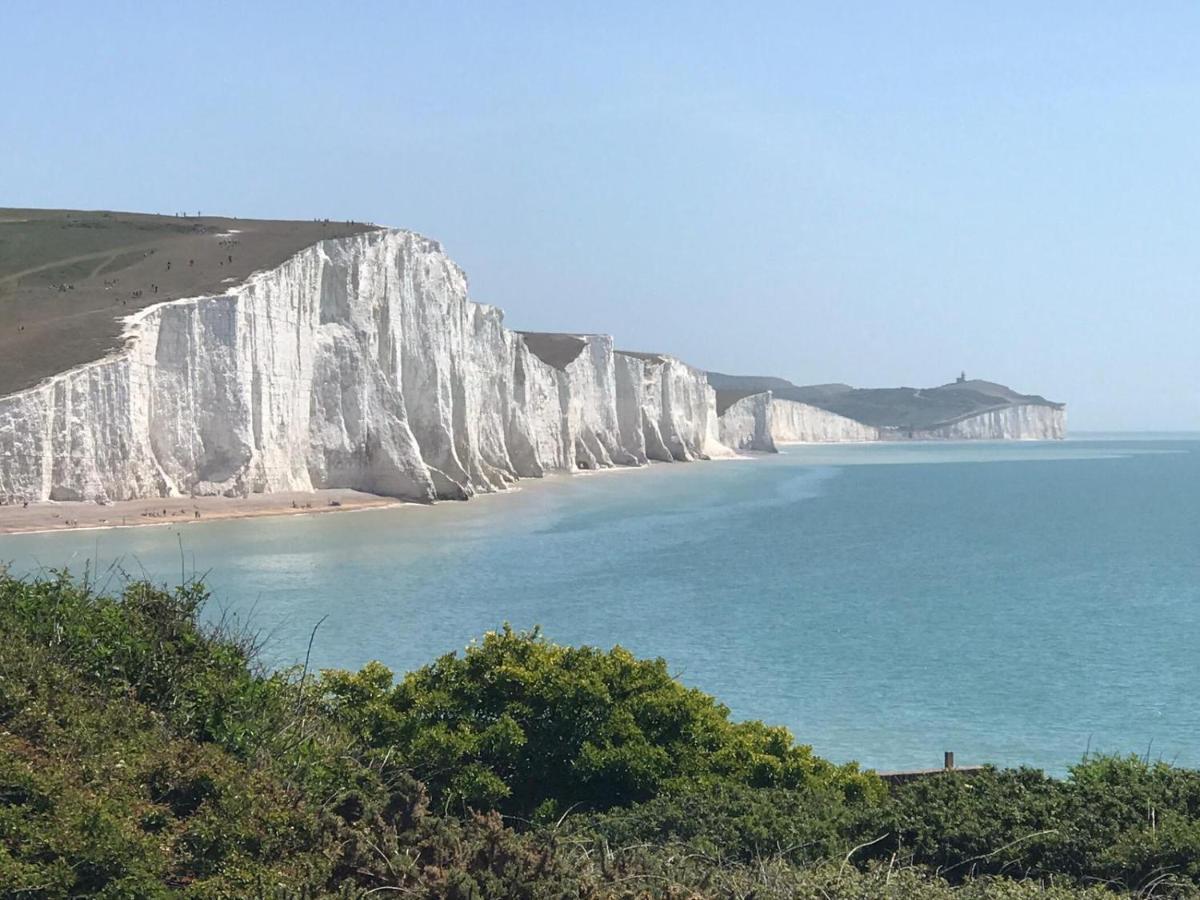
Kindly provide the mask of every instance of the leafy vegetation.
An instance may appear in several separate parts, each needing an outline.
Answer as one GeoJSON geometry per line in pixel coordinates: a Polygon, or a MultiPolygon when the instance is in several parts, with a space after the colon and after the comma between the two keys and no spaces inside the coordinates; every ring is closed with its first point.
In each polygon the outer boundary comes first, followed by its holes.
{"type": "Polygon", "coordinates": [[[197,624],[206,593],[197,583],[166,590],[135,582],[109,597],[70,577],[23,581],[0,578],[0,897],[325,897],[398,896],[466,898],[948,898],[1110,898],[1120,891],[1194,898],[1200,878],[1200,773],[1129,759],[1088,759],[1060,782],[1028,769],[939,776],[888,790],[873,775],[818,759],[781,729],[732,721],[719,702],[674,682],[662,661],[637,660],[625,651],[559,647],[536,635],[503,630],[399,680],[377,663],[355,673],[265,672],[255,665],[252,640],[197,624]]]}
{"type": "Polygon", "coordinates": [[[441,799],[450,805],[482,807],[543,821],[561,816],[560,800],[593,810],[643,801],[688,782],[726,782],[757,787],[833,786],[839,799],[884,795],[882,783],[858,772],[856,765],[836,766],[813,755],[808,747],[796,746],[785,728],[729,721],[729,710],[698,690],[685,688],[670,676],[663,660],[638,660],[621,647],[605,652],[589,647],[563,647],[505,628],[470,646],[462,657],[451,653],[393,685],[390,671],[376,663],[355,674],[331,671],[325,675],[328,714],[347,725],[366,746],[395,755],[441,799]]]}
{"type": "Polygon", "coordinates": [[[987,771],[975,778],[941,777],[914,782],[897,791],[878,819],[881,829],[894,836],[884,847],[905,848],[914,858],[952,875],[1021,873],[1032,877],[1061,874],[1148,889],[1159,881],[1200,883],[1200,772],[1130,758],[1094,757],[1072,768],[1069,778],[1060,782],[1032,769],[987,771]]]}

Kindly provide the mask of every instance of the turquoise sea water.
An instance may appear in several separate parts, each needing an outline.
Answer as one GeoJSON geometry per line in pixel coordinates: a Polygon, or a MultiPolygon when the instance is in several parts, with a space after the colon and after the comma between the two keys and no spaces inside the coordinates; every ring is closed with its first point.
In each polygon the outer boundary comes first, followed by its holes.
{"type": "Polygon", "coordinates": [[[823,755],[882,768],[933,766],[951,748],[961,763],[1033,764],[1059,773],[1089,749],[1143,754],[1200,766],[1200,436],[1154,438],[1111,437],[1042,444],[912,444],[791,447],[781,456],[615,472],[526,483],[519,492],[459,504],[126,530],[0,537],[0,556],[23,572],[96,560],[164,580],[179,579],[181,538],[186,569],[206,570],[215,598],[209,614],[235,614],[269,635],[268,656],[277,665],[302,660],[312,627],[324,617],[313,648],[314,666],[356,667],[373,658],[405,671],[508,621],[523,628],[538,624],[557,642],[625,645],[640,655],[662,655],[684,682],[716,694],[739,716],[784,724],[823,755]]]}

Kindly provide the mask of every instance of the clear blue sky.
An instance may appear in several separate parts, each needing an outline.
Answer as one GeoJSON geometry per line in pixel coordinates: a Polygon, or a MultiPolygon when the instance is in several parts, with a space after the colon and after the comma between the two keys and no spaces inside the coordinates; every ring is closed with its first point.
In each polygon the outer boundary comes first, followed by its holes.
{"type": "Polygon", "coordinates": [[[668,351],[704,368],[871,386],[941,384],[961,370],[1069,402],[1073,429],[1200,429],[1200,5],[1180,2],[836,3],[376,3],[8,3],[0,4],[0,204],[219,213],[248,216],[359,218],[416,229],[439,239],[470,274],[474,298],[502,306],[514,328],[613,332],[622,347],[668,351]]]}

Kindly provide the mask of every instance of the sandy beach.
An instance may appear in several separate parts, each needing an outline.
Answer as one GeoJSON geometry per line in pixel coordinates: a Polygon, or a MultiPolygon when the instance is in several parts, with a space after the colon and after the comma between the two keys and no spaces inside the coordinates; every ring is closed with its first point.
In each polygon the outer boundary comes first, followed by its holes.
{"type": "MultiPolygon", "coordinates": [[[[82,501],[50,501],[31,503],[26,507],[19,504],[0,504],[0,535],[109,528],[191,524],[224,519],[314,514],[362,509],[404,506],[427,508],[424,504],[348,489],[323,489],[310,492],[301,491],[252,494],[246,497],[209,496],[135,499],[104,504],[82,501]]],[[[548,473],[545,477],[521,479],[507,490],[474,495],[471,502],[540,485],[552,486],[574,478],[654,471],[667,464],[653,461],[643,466],[615,466],[601,469],[548,473]]],[[[705,462],[751,461],[765,458],[770,455],[745,452],[713,457],[705,462]]],[[[453,505],[462,501],[438,501],[453,505]]]]}
{"type": "Polygon", "coordinates": [[[398,499],[345,489],[328,489],[311,492],[281,492],[229,498],[221,496],[152,498],[113,502],[103,505],[92,502],[45,502],[0,506],[0,534],[7,534],[164,525],[178,525],[222,519],[323,513],[403,505],[398,499]]]}

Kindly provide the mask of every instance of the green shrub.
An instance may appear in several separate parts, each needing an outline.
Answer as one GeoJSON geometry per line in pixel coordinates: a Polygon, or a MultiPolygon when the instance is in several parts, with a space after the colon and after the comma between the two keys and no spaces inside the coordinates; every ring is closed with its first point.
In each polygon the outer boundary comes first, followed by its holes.
{"type": "Polygon", "coordinates": [[[535,632],[521,633],[505,628],[468,647],[464,655],[448,654],[393,685],[390,671],[375,663],[358,673],[326,672],[323,681],[329,715],[346,725],[368,745],[390,754],[398,754],[448,807],[494,807],[516,816],[549,819],[574,806],[601,809],[638,802],[682,784],[724,781],[756,787],[835,787],[845,799],[883,795],[882,782],[851,765],[836,766],[813,755],[809,747],[796,745],[787,730],[755,722],[731,723],[728,709],[700,691],[686,688],[671,677],[663,660],[640,660],[619,646],[610,651],[553,645],[535,632]]]}
{"type": "Polygon", "coordinates": [[[847,852],[847,836],[856,833],[863,818],[874,814],[875,802],[848,802],[840,791],[827,785],[812,785],[796,789],[754,788],[728,782],[681,789],[628,807],[613,809],[597,815],[576,817],[571,821],[572,832],[604,841],[613,848],[648,842],[658,845],[678,844],[710,858],[745,864],[764,858],[779,858],[794,864],[806,864],[841,856],[847,852]]]}
{"type": "Polygon", "coordinates": [[[890,836],[868,852],[878,858],[897,852],[903,859],[932,866],[954,880],[982,874],[1013,874],[1096,879],[1134,889],[1146,888],[1163,878],[1200,882],[1200,773],[1135,758],[1093,757],[1072,768],[1068,779],[1056,781],[1033,769],[989,770],[974,776],[948,773],[898,786],[872,826],[890,836]]]}

